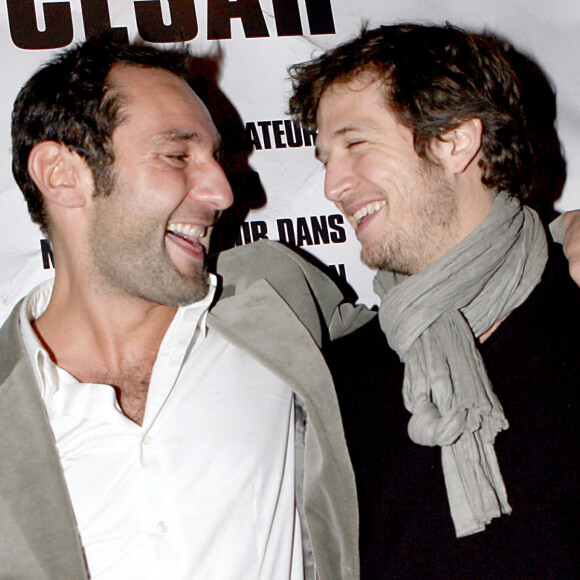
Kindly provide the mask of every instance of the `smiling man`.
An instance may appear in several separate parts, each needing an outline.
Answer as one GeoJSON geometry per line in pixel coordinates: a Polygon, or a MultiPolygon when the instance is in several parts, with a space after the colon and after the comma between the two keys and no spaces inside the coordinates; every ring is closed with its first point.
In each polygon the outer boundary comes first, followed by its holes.
{"type": "Polygon", "coordinates": [[[209,283],[204,261],[212,228],[222,210],[230,206],[233,200],[229,185],[215,158],[219,149],[219,136],[203,105],[182,79],[163,70],[122,67],[113,67],[107,80],[129,103],[128,112],[111,139],[116,163],[115,181],[108,196],[97,196],[91,222],[92,255],[96,269],[109,286],[118,286],[122,292],[140,296],[146,300],[173,306],[186,305],[204,298],[208,291],[209,283]],[[197,169],[194,177],[187,168],[194,164],[197,169]],[[126,256],[127,261],[119,262],[118,255],[126,256]],[[197,189],[197,194],[188,196],[188,191],[197,189]]]}
{"type": "Polygon", "coordinates": [[[0,578],[41,578],[302,579],[356,578],[358,574],[356,493],[332,381],[318,347],[366,314],[363,310],[341,306],[342,294],[319,272],[280,246],[264,244],[223,254],[218,263],[219,277],[206,272],[206,257],[211,231],[221,212],[232,204],[232,191],[217,159],[221,140],[203,103],[188,84],[191,59],[185,52],[114,43],[104,37],[71,47],[42,68],[23,86],[13,109],[13,171],[34,219],[50,237],[54,249],[55,278],[32,291],[16,308],[0,332],[0,426],[4,441],[0,457],[0,578]],[[268,279],[252,274],[252,265],[270,273],[268,279]]]}
{"type": "Polygon", "coordinates": [[[490,35],[472,34],[453,27],[404,24],[363,31],[359,37],[293,69],[294,91],[289,108],[318,133],[315,151],[325,167],[325,195],[347,216],[361,245],[361,260],[377,271],[374,288],[382,299],[377,318],[325,350],[335,379],[350,453],[356,474],[360,511],[361,572],[363,578],[540,578],[577,576],[578,410],[580,293],[569,277],[561,249],[547,240],[537,214],[523,204],[530,187],[533,170],[519,81],[505,55],[505,44],[490,35]]]}
{"type": "Polygon", "coordinates": [[[415,274],[460,240],[458,208],[451,188],[435,165],[430,165],[420,158],[415,151],[411,133],[398,123],[394,115],[376,115],[383,109],[381,84],[370,76],[363,75],[347,86],[341,85],[334,86],[323,94],[320,104],[319,131],[316,148],[317,156],[326,168],[325,191],[328,198],[335,202],[355,229],[361,248],[361,260],[371,268],[392,270],[408,274],[415,274]],[[354,188],[352,182],[358,173],[364,174],[365,182],[363,187],[354,188]],[[352,170],[346,170],[345,164],[352,164],[352,170]]]}

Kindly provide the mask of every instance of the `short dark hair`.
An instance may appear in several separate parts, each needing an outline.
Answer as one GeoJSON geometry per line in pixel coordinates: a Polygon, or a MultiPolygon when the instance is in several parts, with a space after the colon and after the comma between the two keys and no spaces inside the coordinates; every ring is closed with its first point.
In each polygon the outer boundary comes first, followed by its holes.
{"type": "Polygon", "coordinates": [[[348,82],[365,73],[381,82],[385,91],[385,103],[393,112],[399,121],[413,132],[415,150],[423,159],[429,159],[431,141],[473,118],[479,118],[483,124],[481,167],[482,181],[487,187],[500,189],[522,198],[527,194],[531,154],[521,102],[519,80],[506,56],[508,44],[489,33],[481,34],[471,33],[448,24],[443,26],[411,24],[401,24],[364,30],[358,37],[331,50],[311,61],[293,66],[289,71],[294,85],[289,104],[289,112],[311,128],[316,128],[316,117],[320,99],[325,90],[333,84],[348,82]]]}
{"type": "Polygon", "coordinates": [[[108,82],[110,70],[114,64],[166,70],[188,81],[192,58],[184,48],[161,50],[150,46],[114,41],[110,34],[104,34],[76,45],[60,53],[37,71],[20,90],[15,102],[12,115],[12,172],[25,197],[32,220],[40,225],[44,233],[50,230],[43,197],[28,173],[27,164],[32,147],[43,141],[54,141],[64,145],[84,158],[93,173],[96,193],[108,193],[114,181],[112,166],[114,161],[111,139],[114,130],[122,121],[123,96],[108,82]]]}

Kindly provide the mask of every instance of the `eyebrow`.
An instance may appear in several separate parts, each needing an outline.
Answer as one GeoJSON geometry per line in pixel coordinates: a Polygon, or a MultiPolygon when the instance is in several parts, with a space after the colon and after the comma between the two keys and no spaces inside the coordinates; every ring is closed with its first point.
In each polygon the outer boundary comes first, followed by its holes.
{"type": "MultiPolygon", "coordinates": [[[[181,142],[192,142],[196,143],[204,141],[204,139],[198,132],[173,129],[169,129],[156,136],[153,141],[154,145],[162,145],[166,143],[181,142]]],[[[222,140],[220,136],[216,134],[212,140],[213,142],[214,150],[216,151],[222,148],[222,140]]]]}
{"type": "MultiPolygon", "coordinates": [[[[354,131],[361,130],[365,129],[365,127],[357,125],[348,125],[350,126],[345,126],[338,129],[332,133],[332,137],[339,137],[354,131]]],[[[315,145],[315,157],[320,160],[321,152],[319,147],[315,145]]]]}

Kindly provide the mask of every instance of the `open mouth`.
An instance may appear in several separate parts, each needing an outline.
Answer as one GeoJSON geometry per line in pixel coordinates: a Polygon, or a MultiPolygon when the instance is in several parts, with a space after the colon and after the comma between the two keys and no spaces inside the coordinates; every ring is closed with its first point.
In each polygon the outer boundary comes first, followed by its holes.
{"type": "Polygon", "coordinates": [[[204,238],[207,234],[207,228],[202,226],[197,226],[179,223],[170,223],[167,228],[167,232],[174,234],[187,240],[194,240],[197,238],[204,238]]]}
{"type": "Polygon", "coordinates": [[[352,214],[352,217],[358,226],[364,218],[377,212],[386,205],[386,201],[384,200],[372,202],[362,207],[352,214]]]}
{"type": "Polygon", "coordinates": [[[183,250],[194,255],[204,254],[205,249],[200,240],[207,236],[209,228],[203,226],[178,223],[170,223],[167,227],[166,234],[171,240],[183,250]]]}

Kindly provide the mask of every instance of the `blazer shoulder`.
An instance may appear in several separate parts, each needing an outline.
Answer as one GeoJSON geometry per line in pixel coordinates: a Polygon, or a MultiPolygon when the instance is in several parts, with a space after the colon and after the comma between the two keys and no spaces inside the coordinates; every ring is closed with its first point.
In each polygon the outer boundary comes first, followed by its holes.
{"type": "Polygon", "coordinates": [[[217,273],[223,278],[225,283],[231,280],[238,282],[242,279],[253,281],[263,278],[289,278],[294,274],[305,271],[318,271],[321,276],[326,276],[320,270],[289,248],[278,242],[267,240],[259,241],[222,252],[217,259],[217,273]]]}
{"type": "Polygon", "coordinates": [[[12,372],[14,368],[23,357],[27,355],[20,331],[19,317],[22,300],[14,308],[5,322],[0,329],[0,385],[4,383],[7,378],[12,372]]]}
{"type": "Polygon", "coordinates": [[[240,293],[259,280],[265,280],[301,319],[308,318],[305,313],[316,312],[328,330],[331,339],[343,335],[362,325],[373,316],[364,306],[354,306],[340,287],[325,273],[318,267],[281,243],[265,240],[232,249],[222,253],[217,260],[217,272],[223,280],[224,297],[240,293]]]}

